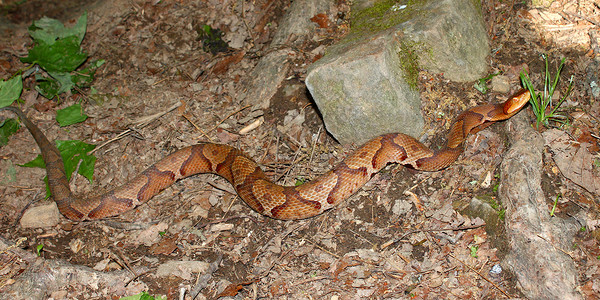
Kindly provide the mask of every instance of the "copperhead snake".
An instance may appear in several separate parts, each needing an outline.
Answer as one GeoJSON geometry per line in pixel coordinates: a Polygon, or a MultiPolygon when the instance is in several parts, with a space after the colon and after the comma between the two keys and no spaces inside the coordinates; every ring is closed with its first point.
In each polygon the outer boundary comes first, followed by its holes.
{"type": "Polygon", "coordinates": [[[172,153],[148,168],[127,183],[104,194],[89,198],[76,197],[71,192],[59,151],[46,137],[36,125],[32,123],[20,109],[15,107],[5,107],[0,110],[9,110],[17,114],[33,136],[40,149],[46,164],[49,188],[60,211],[66,218],[77,221],[100,219],[118,215],[147,201],[179,179],[201,173],[212,173],[222,176],[231,183],[238,194],[252,209],[264,215],[278,219],[304,219],[320,214],[351,196],[375,174],[389,163],[399,163],[418,170],[433,171],[442,169],[453,163],[462,152],[467,135],[479,131],[495,122],[507,119],[514,115],[529,101],[530,93],[522,89],[503,103],[478,105],[463,112],[453,122],[449,132],[446,146],[437,151],[431,150],[411,136],[399,133],[381,135],[369,141],[356,150],[330,171],[311,181],[298,186],[281,186],[270,182],[257,163],[239,149],[223,144],[206,143],[189,146],[172,153]]]}

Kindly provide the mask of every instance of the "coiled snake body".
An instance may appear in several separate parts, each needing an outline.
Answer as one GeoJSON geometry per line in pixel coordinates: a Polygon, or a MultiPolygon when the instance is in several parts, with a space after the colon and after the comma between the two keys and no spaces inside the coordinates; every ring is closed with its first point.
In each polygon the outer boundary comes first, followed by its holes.
{"type": "Polygon", "coordinates": [[[10,110],[17,114],[32,134],[40,149],[46,165],[49,187],[60,212],[69,219],[78,221],[99,219],[118,215],[147,201],[177,180],[199,173],[213,173],[222,176],[231,183],[240,197],[254,210],[267,216],[279,219],[299,219],[311,217],[324,212],[352,195],[376,173],[389,163],[398,163],[412,167],[417,170],[434,171],[442,169],[454,162],[462,152],[464,143],[468,134],[477,132],[497,121],[508,119],[520,110],[530,98],[529,91],[521,90],[502,104],[487,104],[474,107],[460,114],[453,122],[449,131],[447,145],[440,150],[434,152],[412,137],[399,133],[387,134],[374,138],[359,148],[330,171],[310,182],[297,186],[281,186],[270,182],[257,163],[240,150],[227,145],[207,143],[190,146],[174,152],[148,168],[129,182],[102,195],[90,198],[81,198],[73,195],[66,177],[62,159],[57,149],[45,136],[36,125],[31,122],[20,109],[13,107],[6,107],[2,109],[10,110]]]}

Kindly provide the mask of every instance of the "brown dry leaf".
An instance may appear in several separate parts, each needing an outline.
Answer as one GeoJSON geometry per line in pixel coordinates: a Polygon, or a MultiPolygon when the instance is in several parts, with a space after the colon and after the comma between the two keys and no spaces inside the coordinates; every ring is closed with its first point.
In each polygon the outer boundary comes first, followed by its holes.
{"type": "Polygon", "coordinates": [[[241,61],[244,56],[246,52],[245,51],[241,51],[237,53],[229,56],[225,57],[216,63],[212,69],[213,73],[218,75],[226,72],[231,64],[236,64],[241,61]]]}
{"type": "Polygon", "coordinates": [[[230,297],[235,297],[238,293],[243,287],[243,285],[239,284],[230,284],[230,285],[226,287],[224,291],[220,293],[217,297],[218,298],[229,296],[230,297]]]}
{"type": "Polygon", "coordinates": [[[174,236],[174,237],[162,239],[161,241],[152,245],[150,249],[151,253],[156,255],[157,254],[161,254],[168,255],[172,253],[177,247],[176,242],[178,238],[178,236],[174,236]]]}
{"type": "Polygon", "coordinates": [[[231,144],[239,139],[239,135],[220,128],[217,128],[216,132],[219,142],[226,144],[231,144]]]}
{"type": "Polygon", "coordinates": [[[590,192],[600,195],[600,176],[597,169],[594,169],[593,163],[594,157],[589,151],[589,143],[580,143],[571,139],[567,133],[556,129],[552,129],[543,133],[546,144],[550,147],[553,154],[553,158],[561,172],[564,176],[590,192]]]}
{"type": "Polygon", "coordinates": [[[318,14],[312,17],[310,20],[315,23],[320,27],[318,28],[329,28],[330,26],[330,24],[328,16],[326,14],[320,13],[322,14],[318,14]]]}
{"type": "Polygon", "coordinates": [[[348,256],[344,256],[344,257],[336,261],[331,267],[329,271],[333,276],[331,276],[337,280],[340,273],[346,269],[346,268],[359,265],[360,263],[354,261],[354,257],[348,256]]]}

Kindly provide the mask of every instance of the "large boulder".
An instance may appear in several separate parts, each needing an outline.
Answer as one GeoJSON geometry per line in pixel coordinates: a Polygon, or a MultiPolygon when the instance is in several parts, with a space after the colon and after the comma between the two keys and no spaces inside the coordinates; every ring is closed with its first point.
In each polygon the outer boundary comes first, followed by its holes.
{"type": "Polygon", "coordinates": [[[421,133],[423,121],[420,111],[420,98],[417,89],[418,70],[422,68],[434,73],[443,73],[446,78],[456,81],[471,81],[479,78],[485,73],[487,66],[485,59],[489,52],[489,45],[480,10],[475,1],[463,0],[419,1],[408,6],[396,4],[392,1],[363,1],[354,4],[350,33],[341,41],[328,49],[326,55],[310,67],[306,80],[306,84],[322,114],[328,131],[342,143],[362,143],[377,135],[389,132],[402,132],[416,137],[421,133]]]}

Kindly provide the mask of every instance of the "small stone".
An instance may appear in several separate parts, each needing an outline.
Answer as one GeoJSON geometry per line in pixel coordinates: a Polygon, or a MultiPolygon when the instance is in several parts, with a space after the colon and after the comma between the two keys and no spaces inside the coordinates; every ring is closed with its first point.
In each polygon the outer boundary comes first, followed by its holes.
{"type": "Polygon", "coordinates": [[[20,221],[20,225],[24,228],[37,228],[52,227],[58,224],[60,220],[60,214],[57,207],[55,203],[53,203],[46,205],[39,206],[30,208],[24,213],[20,221]]]}
{"type": "Polygon", "coordinates": [[[494,77],[493,77],[491,81],[491,86],[493,91],[503,94],[510,92],[510,85],[508,77],[503,75],[498,75],[494,77]]]}
{"type": "Polygon", "coordinates": [[[208,271],[209,265],[208,263],[199,261],[170,261],[160,265],[157,269],[155,274],[157,277],[161,277],[176,276],[188,280],[192,280],[192,273],[204,273],[208,271]]]}

